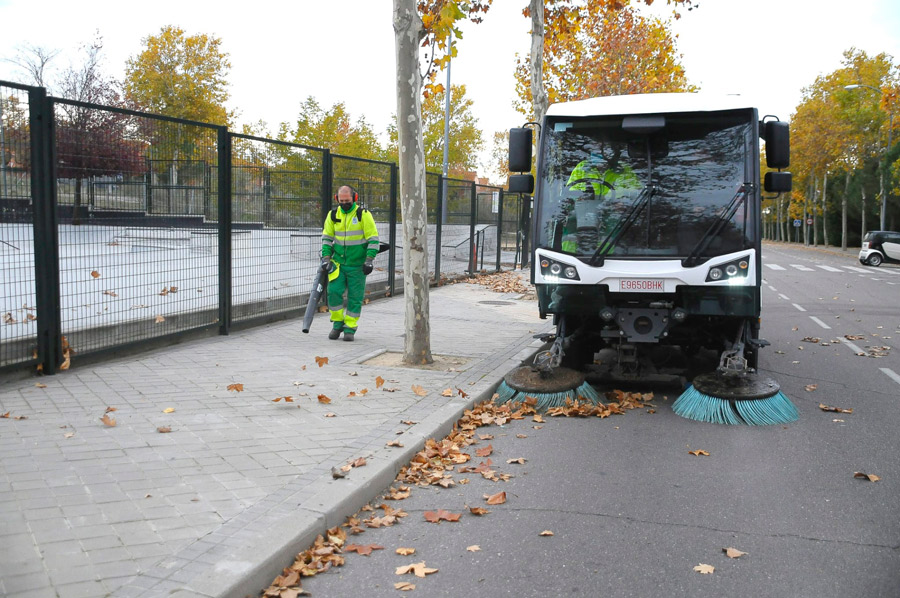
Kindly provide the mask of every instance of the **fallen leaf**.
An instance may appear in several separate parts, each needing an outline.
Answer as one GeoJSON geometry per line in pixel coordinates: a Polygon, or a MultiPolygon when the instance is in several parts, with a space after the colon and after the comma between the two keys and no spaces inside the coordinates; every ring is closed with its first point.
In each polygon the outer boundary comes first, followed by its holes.
{"type": "Polygon", "coordinates": [[[694,451],[689,451],[689,454],[696,456],[701,456],[699,455],[708,456],[710,455],[710,453],[704,450],[696,450],[694,451]]]}
{"type": "Polygon", "coordinates": [[[386,446],[391,447],[404,447],[404,445],[398,440],[393,440],[386,443],[386,446]]]}
{"type": "Polygon", "coordinates": [[[242,383],[235,383],[228,386],[226,389],[230,391],[241,392],[244,390],[243,385],[242,383]]]}
{"type": "Polygon", "coordinates": [[[828,412],[846,413],[850,414],[854,413],[852,408],[848,409],[837,407],[828,406],[820,402],[819,406],[820,410],[828,412]]]}
{"type": "Polygon", "coordinates": [[[361,555],[366,556],[370,555],[373,550],[381,550],[385,547],[373,543],[373,544],[364,545],[350,544],[346,545],[343,550],[347,552],[356,552],[361,555]]]}
{"type": "Polygon", "coordinates": [[[45,388],[48,386],[44,384],[39,382],[34,385],[38,388],[45,388]]]}
{"type": "Polygon", "coordinates": [[[491,440],[495,437],[491,434],[479,434],[479,439],[484,440],[491,440]]]}
{"type": "Polygon", "coordinates": [[[95,270],[93,271],[91,271],[90,275],[95,279],[100,277],[101,276],[99,272],[95,270]]]}
{"type": "Polygon", "coordinates": [[[365,466],[367,463],[365,458],[361,457],[360,457],[350,463],[351,466],[355,468],[365,466]]]}
{"type": "Polygon", "coordinates": [[[108,290],[106,290],[102,292],[104,293],[102,294],[107,295],[113,297],[118,297],[118,296],[115,292],[108,290]]]}
{"type": "Polygon", "coordinates": [[[345,473],[350,471],[351,470],[353,466],[349,463],[342,466],[341,466],[340,470],[345,473]]]}
{"type": "Polygon", "coordinates": [[[748,554],[746,553],[731,547],[722,549],[726,554],[729,558],[735,559],[748,554]]]}
{"type": "Polygon", "coordinates": [[[480,516],[490,513],[490,511],[481,507],[467,507],[471,514],[475,515],[480,516]]]}
{"type": "Polygon", "coordinates": [[[108,406],[105,411],[105,413],[109,413],[117,411],[117,408],[108,406]]]}
{"type": "Polygon", "coordinates": [[[171,428],[166,426],[167,427],[158,427],[157,430],[158,433],[169,433],[171,432],[171,428]]]}
{"type": "Polygon", "coordinates": [[[817,384],[809,384],[804,387],[807,392],[812,392],[816,390],[817,388],[817,384]]]}
{"type": "Polygon", "coordinates": [[[64,433],[64,438],[70,438],[75,436],[75,434],[74,432],[64,433]]]}
{"type": "Polygon", "coordinates": [[[428,391],[426,390],[422,387],[418,385],[414,385],[411,387],[414,393],[419,396],[426,396],[428,391]]]}
{"type": "Polygon", "coordinates": [[[416,588],[415,584],[407,582],[398,582],[394,584],[394,588],[401,591],[410,591],[416,588]]]}
{"type": "Polygon", "coordinates": [[[715,569],[713,566],[706,564],[701,563],[697,566],[693,567],[693,570],[705,575],[713,573],[715,569]]]}
{"type": "Polygon", "coordinates": [[[0,418],[7,418],[7,420],[10,416],[10,412],[9,411],[3,414],[0,414],[0,418]]]}
{"type": "MultiPolygon", "coordinates": [[[[331,471],[333,479],[339,479],[344,478],[346,477],[346,473],[342,471],[335,467],[332,467],[331,471]]],[[[349,467],[348,470],[349,472],[349,467]]]]}
{"type": "Polygon", "coordinates": [[[544,423],[544,421],[541,415],[539,414],[535,414],[532,419],[536,423],[544,423]]]}
{"type": "Polygon", "coordinates": [[[155,323],[161,323],[165,322],[165,318],[161,315],[156,315],[155,319],[155,323]]]}
{"type": "Polygon", "coordinates": [[[446,388],[441,394],[441,396],[448,397],[452,397],[454,393],[452,389],[450,388],[446,388]]]}
{"type": "Polygon", "coordinates": [[[162,412],[167,414],[175,412],[175,409],[170,407],[165,409],[162,412]]]}
{"type": "Polygon", "coordinates": [[[481,550],[479,545],[471,545],[466,548],[466,550],[472,552],[476,552],[481,550]]]}
{"type": "Polygon", "coordinates": [[[337,417],[336,416],[336,414],[331,412],[324,414],[324,417],[329,418],[337,417]]]}
{"type": "Polygon", "coordinates": [[[481,457],[487,457],[491,455],[493,451],[493,448],[491,444],[487,445],[489,446],[476,450],[476,456],[481,457]]]}
{"type": "Polygon", "coordinates": [[[525,434],[518,434],[517,433],[516,438],[522,439],[527,438],[527,435],[525,434]]]}
{"type": "Polygon", "coordinates": [[[401,420],[401,424],[409,425],[413,425],[417,424],[417,422],[409,420],[401,420]]]}
{"type": "Polygon", "coordinates": [[[350,376],[358,376],[358,372],[354,371],[347,374],[350,376]]]}
{"type": "Polygon", "coordinates": [[[872,474],[868,474],[861,472],[855,472],[853,478],[863,478],[867,479],[872,482],[876,482],[882,480],[879,476],[872,474]]]}
{"type": "Polygon", "coordinates": [[[380,388],[384,384],[385,380],[380,376],[377,376],[375,380],[376,385],[376,389],[380,388]]]}
{"type": "Polygon", "coordinates": [[[541,536],[553,536],[554,534],[552,531],[548,530],[544,530],[538,535],[541,536]]]}
{"type": "Polygon", "coordinates": [[[14,416],[13,419],[16,420],[23,420],[28,419],[28,417],[23,415],[19,415],[21,416],[14,416]]]}
{"type": "Polygon", "coordinates": [[[328,364],[329,358],[327,357],[322,357],[316,356],[315,359],[316,362],[320,368],[327,364],[328,364]]]}
{"type": "Polygon", "coordinates": [[[105,425],[109,427],[113,427],[116,426],[116,420],[112,418],[111,418],[107,415],[102,416],[100,419],[105,425]]]}
{"type": "Polygon", "coordinates": [[[506,501],[506,493],[504,490],[493,495],[485,495],[484,497],[489,505],[495,505],[504,504],[506,501]]]}
{"type": "Polygon", "coordinates": [[[405,556],[411,555],[415,553],[416,549],[411,547],[400,547],[395,550],[397,554],[405,556]]]}
{"type": "Polygon", "coordinates": [[[316,397],[320,403],[327,404],[331,403],[331,399],[325,395],[324,394],[320,394],[316,397]]]}
{"type": "Polygon", "coordinates": [[[512,463],[519,464],[525,464],[526,460],[525,458],[517,458],[513,459],[508,459],[507,462],[509,464],[514,464],[512,463]]]}
{"type": "Polygon", "coordinates": [[[395,571],[397,575],[401,575],[409,573],[412,573],[418,577],[423,578],[428,575],[439,571],[435,568],[428,568],[423,560],[422,562],[410,564],[410,565],[398,567],[395,571]]]}
{"type": "Polygon", "coordinates": [[[424,514],[424,518],[431,523],[439,523],[442,519],[451,522],[458,522],[462,514],[455,514],[443,509],[438,509],[436,512],[432,511],[426,511],[424,514]]]}

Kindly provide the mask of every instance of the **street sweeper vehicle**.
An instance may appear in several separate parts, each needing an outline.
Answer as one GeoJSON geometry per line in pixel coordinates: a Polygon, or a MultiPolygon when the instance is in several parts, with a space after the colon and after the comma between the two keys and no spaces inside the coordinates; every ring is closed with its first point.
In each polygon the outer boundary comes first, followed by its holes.
{"type": "MultiPolygon", "coordinates": [[[[528,123],[539,131],[535,177],[530,174],[510,175],[509,191],[533,194],[533,253],[531,280],[536,288],[540,318],[552,317],[557,329],[547,350],[537,355],[533,364],[510,372],[497,390],[503,400],[537,397],[541,406],[557,405],[568,397],[597,401],[597,394],[587,381],[640,383],[671,380],[692,381],[672,407],[679,415],[703,421],[734,424],[770,424],[796,420],[798,412],[774,381],[757,373],[759,350],[768,343],[760,338],[761,236],[761,185],[768,194],[790,191],[789,154],[788,124],[768,115],[760,118],[759,111],[737,96],[714,96],[692,93],[661,93],[597,98],[552,105],[541,123],[528,123]],[[761,183],[760,138],[764,139],[766,165],[772,169],[761,183]]],[[[531,172],[532,127],[510,130],[510,172],[531,172]]]]}

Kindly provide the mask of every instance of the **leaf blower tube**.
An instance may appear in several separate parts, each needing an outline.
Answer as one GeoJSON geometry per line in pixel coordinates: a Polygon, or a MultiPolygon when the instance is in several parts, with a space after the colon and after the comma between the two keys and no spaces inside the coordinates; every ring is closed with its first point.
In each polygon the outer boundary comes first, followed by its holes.
{"type": "Polygon", "coordinates": [[[310,292],[308,301],[304,317],[302,332],[309,333],[312,321],[316,312],[316,308],[320,298],[324,290],[327,278],[330,268],[320,268],[318,276],[310,292]]]}

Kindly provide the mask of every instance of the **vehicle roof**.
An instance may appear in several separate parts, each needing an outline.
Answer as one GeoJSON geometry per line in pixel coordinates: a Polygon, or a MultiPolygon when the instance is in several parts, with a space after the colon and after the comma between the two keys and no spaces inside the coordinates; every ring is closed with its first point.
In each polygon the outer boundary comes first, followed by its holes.
{"type": "Polygon", "coordinates": [[[615,96],[607,96],[551,105],[548,109],[547,116],[593,116],[670,113],[679,112],[712,111],[755,108],[748,100],[736,94],[732,95],[693,93],[652,93],[615,96]]]}

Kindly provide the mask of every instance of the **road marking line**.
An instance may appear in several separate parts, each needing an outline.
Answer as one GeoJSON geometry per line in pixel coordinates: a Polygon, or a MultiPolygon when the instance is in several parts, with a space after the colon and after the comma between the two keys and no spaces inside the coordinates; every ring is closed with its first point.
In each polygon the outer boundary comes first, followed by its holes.
{"type": "Polygon", "coordinates": [[[780,271],[782,271],[786,269],[781,266],[776,264],[765,264],[765,266],[773,270],[780,271]]]}
{"type": "Polygon", "coordinates": [[[851,271],[856,272],[867,273],[870,271],[868,270],[851,266],[842,266],[845,268],[851,271]]]}
{"type": "Polygon", "coordinates": [[[838,268],[835,268],[830,266],[822,265],[817,265],[817,267],[818,267],[829,272],[844,272],[838,268]]]}
{"type": "Polygon", "coordinates": [[[843,344],[847,346],[857,354],[862,353],[864,354],[867,353],[853,343],[847,340],[843,339],[841,340],[842,344],[843,344]]]}
{"type": "Polygon", "coordinates": [[[806,310],[802,307],[799,305],[795,303],[791,304],[797,309],[802,312],[806,312],[808,310],[806,310]]]}
{"type": "Polygon", "coordinates": [[[790,264],[790,266],[798,270],[807,272],[811,272],[815,271],[815,270],[806,266],[798,264],[790,264]]]}
{"type": "Polygon", "coordinates": [[[826,329],[830,329],[832,328],[818,318],[814,316],[810,316],[811,321],[812,320],[823,328],[826,329]]]}
{"type": "Polygon", "coordinates": [[[790,299],[786,296],[783,294],[779,294],[779,297],[783,299],[783,300],[790,301],[790,299]]]}
{"type": "Polygon", "coordinates": [[[888,368],[880,368],[881,371],[900,385],[900,375],[888,368]]]}

